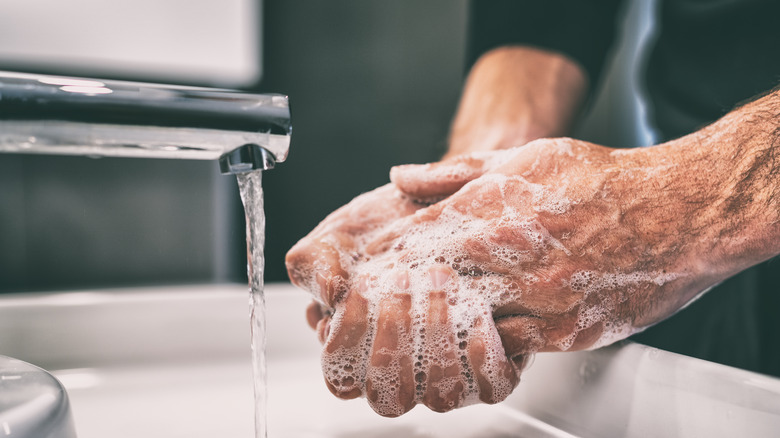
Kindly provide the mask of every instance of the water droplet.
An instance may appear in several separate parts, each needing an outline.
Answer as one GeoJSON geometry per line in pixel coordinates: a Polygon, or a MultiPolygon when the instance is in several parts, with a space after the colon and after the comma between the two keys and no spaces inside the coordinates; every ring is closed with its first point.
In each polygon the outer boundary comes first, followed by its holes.
{"type": "Polygon", "coordinates": [[[481,268],[474,266],[475,267],[471,267],[468,272],[469,274],[470,275],[474,277],[480,277],[485,274],[484,273],[481,268]]]}

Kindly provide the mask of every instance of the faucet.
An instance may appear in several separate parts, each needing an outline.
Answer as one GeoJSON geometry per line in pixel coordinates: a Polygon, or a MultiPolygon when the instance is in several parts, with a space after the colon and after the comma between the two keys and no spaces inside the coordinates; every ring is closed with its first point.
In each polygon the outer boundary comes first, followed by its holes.
{"type": "MultiPolygon", "coordinates": [[[[255,170],[266,170],[286,159],[289,150],[291,131],[289,104],[287,96],[251,94],[229,90],[15,73],[0,71],[0,153],[17,153],[122,157],[218,160],[222,174],[241,174],[255,170]]],[[[0,397],[0,421],[7,435],[23,437],[41,436],[75,438],[75,431],[67,394],[63,386],[48,373],[18,360],[0,356],[0,377],[11,382],[0,388],[11,389],[10,397],[0,397]]],[[[251,179],[260,175],[244,175],[251,179]]]]}
{"type": "Polygon", "coordinates": [[[260,169],[265,170],[286,159],[289,150],[291,130],[288,96],[251,94],[230,90],[16,73],[0,71],[0,152],[91,156],[219,160],[221,173],[234,174],[260,169]]]}

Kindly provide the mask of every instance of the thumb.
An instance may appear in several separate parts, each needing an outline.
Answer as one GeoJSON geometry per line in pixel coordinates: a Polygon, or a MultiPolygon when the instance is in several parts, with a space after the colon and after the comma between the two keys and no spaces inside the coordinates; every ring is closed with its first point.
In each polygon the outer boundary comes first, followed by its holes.
{"type": "Polygon", "coordinates": [[[483,153],[479,156],[471,155],[461,156],[438,162],[418,165],[414,164],[402,165],[393,167],[390,172],[390,178],[393,184],[403,193],[419,200],[428,201],[449,196],[457,191],[467,183],[481,176],[486,170],[486,160],[483,153]]]}
{"type": "Polygon", "coordinates": [[[442,161],[419,165],[414,164],[394,166],[390,172],[390,179],[395,186],[406,195],[421,201],[430,202],[452,195],[469,182],[478,178],[490,171],[512,160],[522,148],[514,148],[499,150],[478,152],[466,155],[460,155],[442,161]]]}

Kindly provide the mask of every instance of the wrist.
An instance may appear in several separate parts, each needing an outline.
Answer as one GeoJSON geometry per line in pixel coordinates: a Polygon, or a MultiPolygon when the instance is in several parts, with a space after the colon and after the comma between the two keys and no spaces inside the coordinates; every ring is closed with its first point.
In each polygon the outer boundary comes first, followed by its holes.
{"type": "Polygon", "coordinates": [[[496,48],[482,56],[470,72],[450,132],[450,145],[448,157],[469,152],[502,149],[519,146],[538,138],[563,136],[568,132],[579,110],[587,90],[587,82],[585,74],[581,67],[573,61],[559,54],[521,46],[496,48]]]}

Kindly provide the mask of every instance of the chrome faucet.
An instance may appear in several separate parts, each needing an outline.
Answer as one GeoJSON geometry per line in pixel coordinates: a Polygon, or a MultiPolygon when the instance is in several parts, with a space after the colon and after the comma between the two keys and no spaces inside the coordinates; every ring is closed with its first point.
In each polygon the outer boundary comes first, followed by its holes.
{"type": "Polygon", "coordinates": [[[258,169],[269,169],[286,158],[289,150],[291,130],[289,105],[287,96],[251,94],[228,90],[14,73],[0,71],[0,152],[91,156],[219,160],[222,173],[240,173],[258,169]]]}

